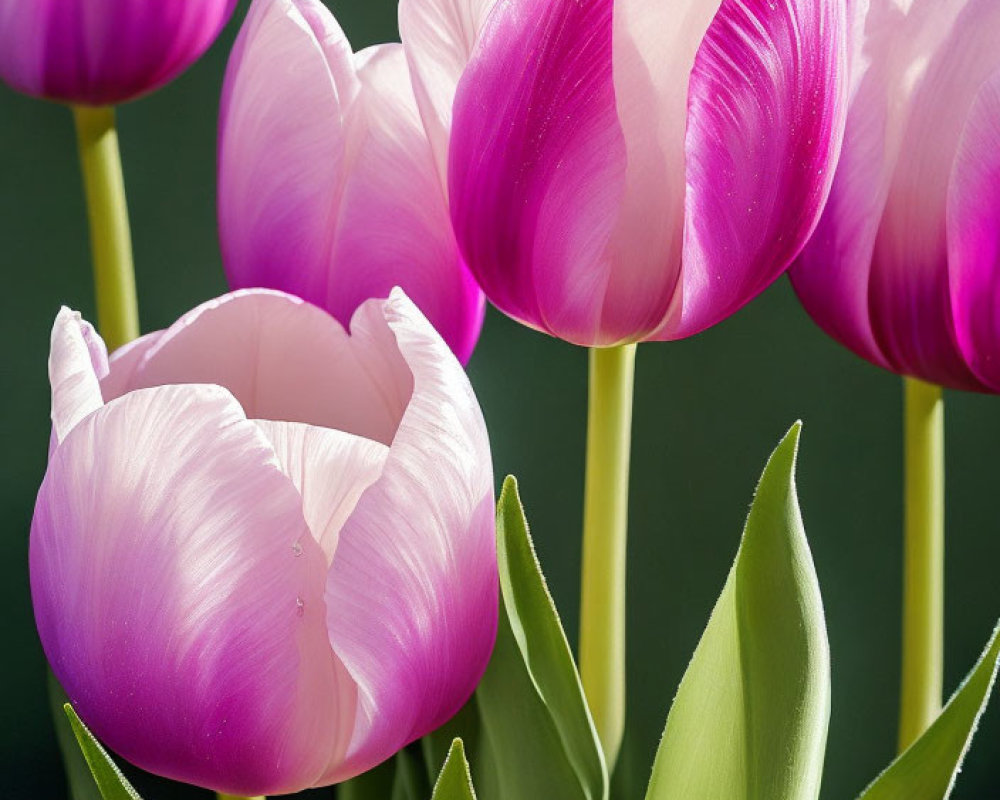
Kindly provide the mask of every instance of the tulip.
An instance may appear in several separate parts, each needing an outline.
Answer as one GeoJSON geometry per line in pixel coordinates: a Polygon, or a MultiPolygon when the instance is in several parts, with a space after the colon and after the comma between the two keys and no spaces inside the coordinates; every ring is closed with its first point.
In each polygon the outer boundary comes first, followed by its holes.
{"type": "Polygon", "coordinates": [[[260,290],[229,294],[189,312],[168,330],[147,335],[108,359],[101,339],[66,308],[55,319],[51,353],[53,447],[33,518],[30,546],[31,590],[40,638],[55,674],[91,730],[124,758],[155,773],[235,795],[282,794],[346,779],[374,765],[448,719],[468,699],[488,661],[496,630],[498,589],[490,451],[481,412],[463,369],[431,326],[401,291],[361,304],[349,333],[323,311],[283,293],[260,290]]]}
{"type": "Polygon", "coordinates": [[[505,0],[496,4],[447,0],[400,0],[400,26],[426,125],[440,143],[448,129],[447,164],[450,210],[460,250],[490,301],[522,323],[577,344],[603,349],[592,352],[581,627],[581,671],[609,763],[615,759],[623,721],[624,535],[634,348],[639,341],[680,339],[697,333],[733,314],[783,273],[807,240],[827,196],[847,109],[845,0],[681,0],[505,0]]]}
{"type": "Polygon", "coordinates": [[[0,0],[0,77],[16,89],[30,95],[68,103],[97,106],[122,103],[154,90],[174,79],[205,52],[231,15],[238,0],[39,0],[0,0]]]}
{"type": "Polygon", "coordinates": [[[441,179],[414,97],[405,55],[399,43],[372,47],[355,54],[335,19],[319,0],[254,0],[231,56],[225,80],[219,126],[218,211],[223,260],[231,287],[263,286],[291,292],[325,309],[346,325],[358,305],[399,285],[411,296],[463,362],[470,357],[482,325],[485,306],[483,295],[461,258],[452,228],[441,179]]]}
{"type": "MultiPolygon", "coordinates": [[[[846,103],[844,0],[685,2],[682,6],[662,0],[508,0],[488,13],[454,96],[448,172],[452,218],[462,252],[490,300],[506,313],[533,327],[580,345],[597,346],[688,337],[718,322],[743,306],[785,270],[811,233],[827,194],[840,142],[846,103]]],[[[402,32],[414,63],[445,59],[428,42],[441,27],[426,13],[402,32]]],[[[413,70],[428,95],[431,70],[413,70]]],[[[410,5],[444,6],[444,1],[410,0],[410,5]]]]}
{"type": "Polygon", "coordinates": [[[830,199],[813,237],[789,274],[805,309],[827,333],[872,363],[904,376],[905,516],[903,668],[899,744],[902,750],[930,725],[940,711],[943,667],[944,431],[941,387],[1000,393],[1000,114],[1000,5],[993,0],[914,0],[908,3],[872,0],[858,32],[852,68],[853,85],[842,157],[834,178],[830,199]]]}

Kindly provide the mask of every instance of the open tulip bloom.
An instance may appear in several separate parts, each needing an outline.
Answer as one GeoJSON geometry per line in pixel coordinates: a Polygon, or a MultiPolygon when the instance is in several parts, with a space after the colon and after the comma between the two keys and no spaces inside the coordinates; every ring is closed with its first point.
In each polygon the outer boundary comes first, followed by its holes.
{"type": "Polygon", "coordinates": [[[349,334],[326,313],[287,295],[259,290],[232,294],[198,307],[165,331],[146,336],[107,359],[102,341],[77,315],[64,308],[54,323],[50,361],[53,432],[49,467],[37,499],[30,549],[32,595],[40,637],[52,668],[84,720],[118,753],[150,771],[225,792],[285,793],[338,781],[366,770],[445,721],[468,699],[487,663],[497,626],[497,582],[492,475],[488,440],[478,404],[458,361],[403,293],[362,304],[349,334]]]}

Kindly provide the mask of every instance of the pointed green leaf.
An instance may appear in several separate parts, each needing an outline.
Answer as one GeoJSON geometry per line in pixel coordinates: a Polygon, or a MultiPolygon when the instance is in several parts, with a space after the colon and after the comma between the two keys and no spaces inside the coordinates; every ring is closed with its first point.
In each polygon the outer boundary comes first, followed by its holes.
{"type": "Polygon", "coordinates": [[[463,743],[460,738],[456,738],[453,742],[434,788],[431,800],[476,800],[476,796],[472,781],[468,763],[466,759],[463,743]]]}
{"type": "Polygon", "coordinates": [[[48,694],[50,710],[65,771],[71,800],[101,800],[101,795],[82,752],[64,708],[68,701],[67,696],[50,669],[48,669],[48,694]]]}
{"type": "Polygon", "coordinates": [[[979,660],[933,724],[905,751],[862,793],[859,800],[944,800],[949,797],[980,718],[988,701],[1000,662],[1000,626],[997,627],[979,660]]]}
{"type": "Polygon", "coordinates": [[[104,800],[142,800],[98,741],[80,719],[70,704],[66,703],[63,707],[84,756],[104,800]]]}
{"type": "MultiPolygon", "coordinates": [[[[496,645],[490,662],[472,702],[461,715],[461,725],[446,726],[448,741],[459,735],[466,742],[480,800],[509,800],[513,798],[544,798],[548,800],[607,800],[607,772],[569,646],[534,552],[514,478],[506,478],[498,506],[497,537],[502,596],[496,645]]],[[[439,731],[424,750],[431,757],[442,752],[446,746],[439,731]]]]}
{"type": "Polygon", "coordinates": [[[803,528],[795,491],[794,469],[801,424],[795,424],[773,453],[760,480],[734,565],[674,700],[655,762],[646,800],[812,800],[818,796],[830,710],[830,674],[828,644],[818,583],[803,528]]]}

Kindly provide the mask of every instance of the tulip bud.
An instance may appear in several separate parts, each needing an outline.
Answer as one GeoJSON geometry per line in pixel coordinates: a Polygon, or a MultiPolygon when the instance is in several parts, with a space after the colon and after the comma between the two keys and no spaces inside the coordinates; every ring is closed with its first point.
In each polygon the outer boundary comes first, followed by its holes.
{"type": "Polygon", "coordinates": [[[106,105],[122,103],[159,88],[177,76],[205,52],[231,15],[237,0],[0,0],[0,77],[17,90],[38,97],[80,105],[106,105]]]}
{"type": "Polygon", "coordinates": [[[678,3],[661,0],[506,0],[500,3],[401,0],[401,29],[428,129],[451,128],[447,170],[451,213],[461,251],[490,301],[525,324],[578,344],[600,346],[690,336],[728,317],[760,292],[787,268],[811,233],[827,194],[841,140],[846,104],[846,0],[722,0],[678,3]]]}
{"type": "Polygon", "coordinates": [[[836,172],[830,200],[816,231],[790,275],[804,307],[827,333],[871,362],[892,371],[953,388],[1000,392],[1000,91],[1000,5],[994,0],[916,0],[910,4],[873,0],[859,30],[853,69],[854,84],[842,158],[836,172]]]}
{"type": "Polygon", "coordinates": [[[51,356],[53,447],[33,518],[30,546],[31,587],[37,625],[48,660],[79,714],[99,738],[126,759],[154,773],[235,795],[282,794],[339,781],[360,773],[446,721],[469,698],[489,659],[496,629],[498,583],[490,451],[483,419],[463,369],[431,326],[401,292],[360,306],[349,334],[325,312],[287,295],[259,290],[231,294],[196,308],[168,330],[150,334],[108,357],[93,329],[65,308],[55,320],[51,356]]]}
{"type": "Polygon", "coordinates": [[[234,288],[262,286],[291,292],[327,310],[345,325],[364,300],[385,295],[399,284],[422,310],[463,362],[470,357],[481,328],[485,306],[483,294],[463,263],[453,233],[441,179],[417,109],[405,56],[399,44],[381,45],[355,54],[335,19],[319,0],[254,0],[234,48],[225,79],[219,129],[218,207],[220,236],[227,278],[234,288]]]}

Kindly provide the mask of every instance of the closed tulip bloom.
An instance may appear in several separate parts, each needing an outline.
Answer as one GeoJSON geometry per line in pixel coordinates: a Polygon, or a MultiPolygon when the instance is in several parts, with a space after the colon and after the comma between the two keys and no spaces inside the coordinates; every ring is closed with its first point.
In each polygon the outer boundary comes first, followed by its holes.
{"type": "Polygon", "coordinates": [[[814,236],[790,274],[803,305],[825,331],[863,357],[891,371],[952,388],[1000,392],[1000,46],[1000,4],[992,0],[871,0],[854,61],[854,83],[843,153],[827,207],[814,236]]]}
{"type": "Polygon", "coordinates": [[[418,111],[403,50],[399,44],[380,45],[355,54],[333,16],[319,0],[254,0],[231,56],[225,80],[219,126],[218,207],[220,236],[227,277],[234,288],[262,286],[288,291],[322,307],[346,325],[358,305],[400,285],[427,316],[463,363],[470,357],[481,328],[486,301],[462,260],[451,226],[443,185],[418,111]]]}
{"type": "Polygon", "coordinates": [[[38,97],[81,105],[107,105],[128,101],[162,86],[179,75],[206,51],[230,16],[238,0],[49,0],[0,0],[0,77],[17,90],[38,97]]]}
{"type": "Polygon", "coordinates": [[[469,698],[488,660],[495,634],[498,589],[490,451],[480,409],[459,362],[402,292],[360,306],[349,333],[323,311],[282,293],[259,290],[231,294],[198,307],[166,331],[153,333],[108,357],[93,329],[65,308],[55,321],[50,359],[53,435],[49,466],[37,499],[30,544],[31,587],[38,630],[52,668],[85,722],[119,755],[154,773],[236,795],[282,794],[339,781],[369,768],[448,719],[469,698]]]}
{"type": "Polygon", "coordinates": [[[447,170],[451,213],[461,251],[491,301],[508,314],[533,327],[578,344],[598,346],[687,337],[717,323],[747,303],[786,269],[813,229],[828,192],[846,113],[846,12],[844,0],[504,0],[495,5],[434,0],[402,0],[401,27],[429,130],[450,129],[447,170]]]}

